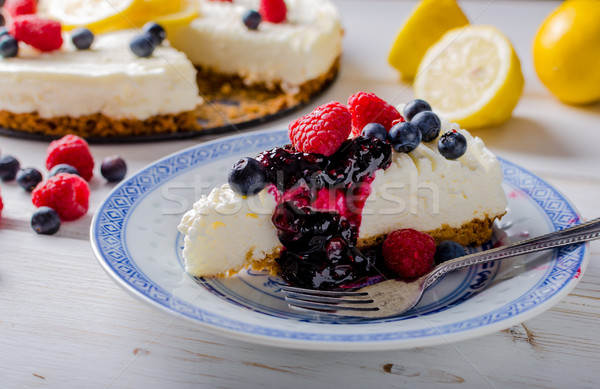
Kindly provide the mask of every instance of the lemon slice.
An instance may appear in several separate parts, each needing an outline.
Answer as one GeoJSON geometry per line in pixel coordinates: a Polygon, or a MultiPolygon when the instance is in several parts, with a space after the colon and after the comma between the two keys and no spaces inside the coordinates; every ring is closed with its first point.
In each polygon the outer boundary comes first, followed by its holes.
{"type": "Polygon", "coordinates": [[[187,24],[198,15],[197,3],[192,0],[171,0],[167,1],[161,0],[47,0],[42,3],[41,12],[52,18],[61,22],[64,30],[68,31],[80,26],[84,26],[97,34],[121,29],[134,28],[139,28],[149,21],[155,21],[161,24],[166,28],[176,25],[187,24]]]}
{"type": "Polygon", "coordinates": [[[48,0],[40,3],[40,12],[53,19],[60,21],[64,30],[70,30],[79,26],[86,26],[96,33],[101,32],[107,26],[123,24],[124,20],[135,15],[141,4],[145,0],[48,0]]]}
{"type": "Polygon", "coordinates": [[[443,116],[452,121],[458,122],[462,127],[470,129],[498,125],[509,119],[522,93],[524,81],[519,60],[509,40],[497,28],[490,26],[468,26],[449,31],[427,51],[419,67],[414,86],[415,96],[427,101],[443,116]]]}
{"type": "Polygon", "coordinates": [[[399,71],[405,81],[410,81],[415,77],[419,64],[427,49],[442,37],[448,30],[469,24],[469,22],[455,0],[422,0],[413,10],[399,30],[388,57],[388,62],[399,71]]]}

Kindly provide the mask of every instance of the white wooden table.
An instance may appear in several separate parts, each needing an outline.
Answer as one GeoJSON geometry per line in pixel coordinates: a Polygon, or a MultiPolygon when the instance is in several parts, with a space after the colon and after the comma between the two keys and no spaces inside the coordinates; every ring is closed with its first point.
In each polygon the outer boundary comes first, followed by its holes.
{"type": "MultiPolygon", "coordinates": [[[[136,300],[114,283],[99,266],[90,246],[88,229],[95,208],[113,187],[100,178],[98,170],[92,184],[91,211],[81,220],[64,224],[56,236],[37,236],[29,226],[32,207],[29,196],[13,182],[0,183],[5,206],[0,223],[0,388],[42,387],[55,388],[158,388],[201,387],[238,388],[367,387],[423,387],[530,388],[596,387],[600,377],[600,244],[593,242],[590,266],[573,292],[548,311],[521,324],[481,338],[433,347],[398,351],[358,353],[296,351],[255,345],[214,335],[188,321],[170,316],[136,300]]],[[[498,128],[476,132],[494,152],[526,168],[550,182],[572,200],[586,219],[600,216],[600,105],[582,108],[569,107],[554,100],[536,78],[531,61],[531,41],[539,23],[558,3],[545,1],[460,1],[473,23],[497,25],[511,38],[521,59],[527,88],[510,122],[498,128]]],[[[344,100],[358,90],[372,91],[393,102],[404,102],[411,98],[411,89],[397,80],[397,74],[387,65],[386,58],[393,36],[414,1],[337,0],[346,28],[344,55],[339,80],[313,106],[335,99],[344,100]]],[[[98,163],[106,155],[119,154],[125,158],[132,173],[158,158],[207,139],[206,138],[141,144],[92,145],[92,150],[98,163]]],[[[46,143],[0,137],[1,153],[15,155],[24,166],[43,167],[46,143]]],[[[301,112],[257,128],[285,128],[291,118],[310,110],[309,106],[301,112]]]]}

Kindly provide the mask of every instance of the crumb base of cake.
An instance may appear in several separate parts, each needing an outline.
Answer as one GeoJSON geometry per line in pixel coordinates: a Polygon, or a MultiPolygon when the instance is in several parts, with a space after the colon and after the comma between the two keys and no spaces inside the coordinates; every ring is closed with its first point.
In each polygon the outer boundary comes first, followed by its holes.
{"type": "Polygon", "coordinates": [[[248,86],[241,77],[220,74],[204,69],[198,69],[197,81],[201,96],[204,101],[195,110],[172,114],[156,115],[144,120],[132,119],[115,119],[100,113],[76,117],[66,116],[44,118],[36,112],[24,113],[14,113],[0,109],[0,128],[8,129],[8,136],[15,132],[45,137],[58,138],[70,133],[89,139],[112,139],[116,141],[137,137],[163,135],[168,136],[174,134],[192,136],[207,130],[232,126],[262,119],[292,109],[308,102],[313,97],[332,83],[339,71],[339,57],[327,73],[320,76],[301,85],[292,92],[287,92],[279,85],[253,84],[248,86]]]}
{"type": "Polygon", "coordinates": [[[45,118],[36,113],[14,113],[6,111],[0,111],[0,126],[11,130],[52,137],[61,137],[68,134],[75,134],[84,138],[96,137],[103,138],[114,138],[136,136],[160,133],[175,133],[179,131],[187,131],[196,129],[197,125],[196,115],[194,111],[187,111],[176,114],[156,115],[144,120],[130,119],[115,119],[102,114],[85,115],[77,117],[63,116],[51,118],[45,118]]]}
{"type": "MultiPolygon", "coordinates": [[[[425,231],[438,243],[445,240],[452,240],[464,246],[473,245],[481,245],[491,239],[493,231],[492,228],[494,221],[501,218],[504,214],[492,217],[487,216],[483,219],[474,219],[466,223],[459,227],[451,227],[445,224],[441,227],[432,231],[425,231]]],[[[252,250],[246,253],[246,261],[247,265],[243,268],[250,268],[257,271],[265,271],[272,275],[278,275],[281,270],[279,264],[275,261],[279,257],[282,246],[278,246],[273,252],[258,260],[252,258],[252,250]]],[[[358,243],[358,248],[366,248],[375,246],[382,243],[385,239],[387,235],[383,234],[374,237],[370,237],[366,239],[361,239],[358,243]]],[[[230,270],[210,277],[220,278],[232,276],[239,271],[230,270]]]]}

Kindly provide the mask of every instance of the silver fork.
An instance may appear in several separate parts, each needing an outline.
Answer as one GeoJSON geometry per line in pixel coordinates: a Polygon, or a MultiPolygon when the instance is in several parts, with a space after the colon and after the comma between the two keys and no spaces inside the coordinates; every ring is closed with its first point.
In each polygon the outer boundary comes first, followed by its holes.
{"type": "Polygon", "coordinates": [[[288,286],[281,286],[286,301],[291,308],[309,313],[331,315],[339,317],[380,318],[400,315],[413,307],[418,303],[426,289],[448,273],[461,268],[553,248],[594,240],[600,238],[600,217],[591,221],[533,238],[508,245],[456,258],[438,265],[429,273],[417,279],[410,281],[398,279],[392,279],[358,289],[346,291],[328,291],[314,290],[288,286]]]}

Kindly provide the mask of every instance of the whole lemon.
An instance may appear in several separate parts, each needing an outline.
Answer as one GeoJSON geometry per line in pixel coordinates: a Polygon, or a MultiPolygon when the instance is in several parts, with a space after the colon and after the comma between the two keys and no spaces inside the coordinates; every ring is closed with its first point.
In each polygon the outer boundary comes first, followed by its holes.
{"type": "Polygon", "coordinates": [[[557,97],[564,102],[571,104],[585,104],[600,101],[600,0],[567,0],[548,16],[542,24],[533,42],[533,58],[536,71],[543,84],[557,97]]]}

